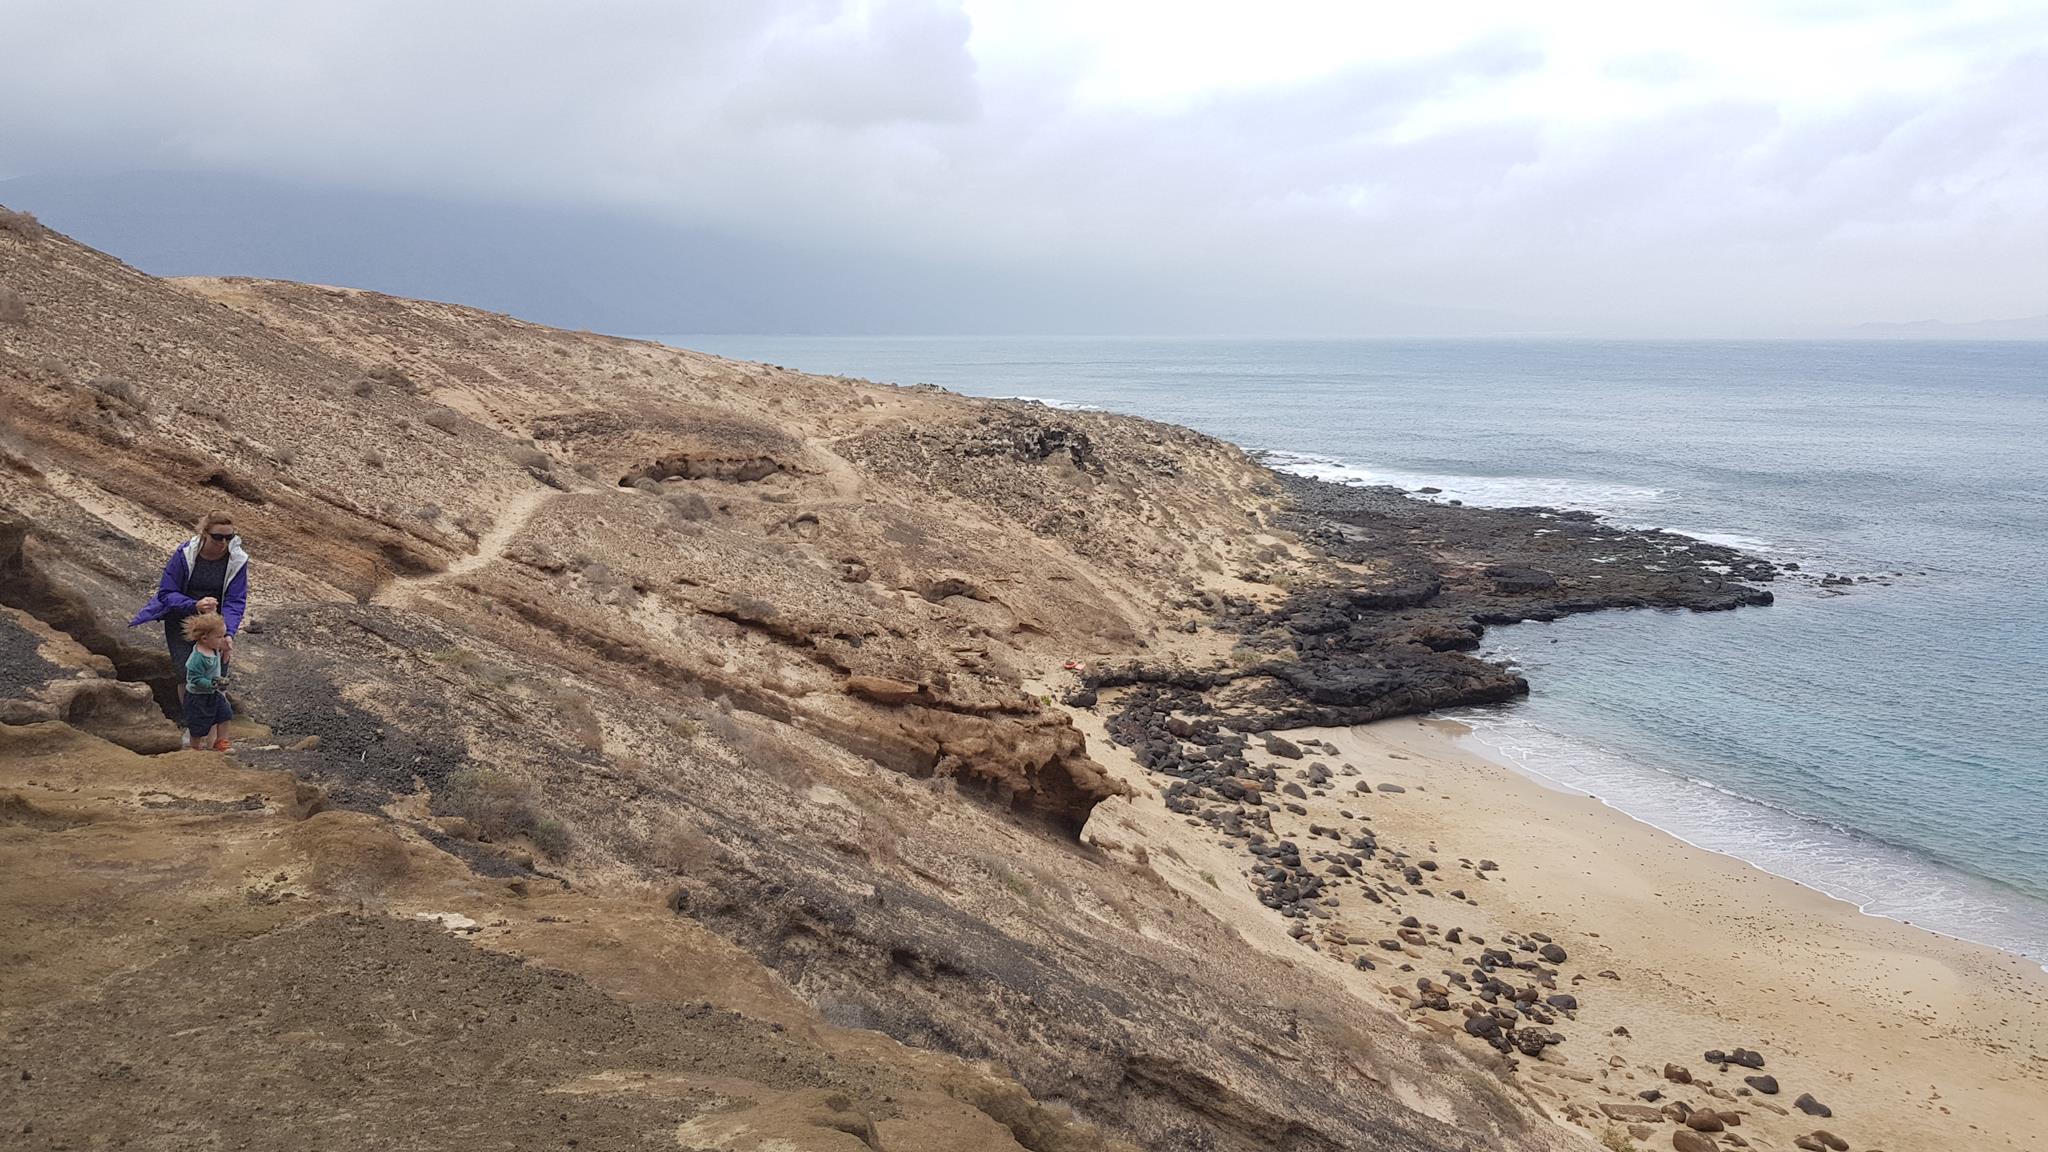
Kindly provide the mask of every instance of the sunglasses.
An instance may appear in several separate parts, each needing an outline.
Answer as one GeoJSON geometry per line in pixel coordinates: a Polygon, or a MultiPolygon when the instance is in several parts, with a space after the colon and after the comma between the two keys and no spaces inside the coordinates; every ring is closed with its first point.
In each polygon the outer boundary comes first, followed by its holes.
{"type": "Polygon", "coordinates": [[[236,533],[230,532],[226,533],[216,532],[209,532],[208,535],[211,540],[219,542],[228,542],[234,539],[236,533]]]}

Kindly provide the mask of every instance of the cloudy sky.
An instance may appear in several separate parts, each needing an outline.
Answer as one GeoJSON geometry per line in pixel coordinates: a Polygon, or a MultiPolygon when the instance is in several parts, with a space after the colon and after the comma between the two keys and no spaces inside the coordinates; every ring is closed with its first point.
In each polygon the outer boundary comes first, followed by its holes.
{"type": "Polygon", "coordinates": [[[1113,284],[1119,296],[1203,300],[1202,323],[1244,332],[1333,330],[1387,307],[1473,310],[1511,326],[1623,333],[1772,332],[1799,325],[2048,314],[2048,3],[1785,0],[1775,3],[1366,3],[1361,0],[735,0],[719,3],[354,0],[348,3],[8,0],[0,54],[0,176],[175,169],[280,177],[321,186],[619,216],[843,257],[942,264],[1057,291],[1113,284]]]}

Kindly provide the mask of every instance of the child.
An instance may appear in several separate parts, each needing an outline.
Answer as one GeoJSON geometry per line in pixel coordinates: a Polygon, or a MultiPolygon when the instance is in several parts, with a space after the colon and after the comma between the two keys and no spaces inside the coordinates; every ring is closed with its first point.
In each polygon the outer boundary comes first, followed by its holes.
{"type": "Polygon", "coordinates": [[[232,749],[225,736],[224,726],[233,716],[232,708],[222,688],[229,680],[222,672],[221,650],[227,634],[226,621],[217,611],[188,616],[183,622],[183,635],[194,646],[184,668],[185,684],[184,723],[194,748],[226,752],[232,749]]]}

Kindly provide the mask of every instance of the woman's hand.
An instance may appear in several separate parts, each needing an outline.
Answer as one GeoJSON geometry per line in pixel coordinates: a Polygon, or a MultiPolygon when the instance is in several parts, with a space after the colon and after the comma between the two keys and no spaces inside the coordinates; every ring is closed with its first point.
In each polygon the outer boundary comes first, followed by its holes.
{"type": "Polygon", "coordinates": [[[220,651],[223,658],[231,657],[234,640],[232,635],[227,636],[223,636],[221,640],[220,651]]]}
{"type": "Polygon", "coordinates": [[[195,611],[199,614],[210,614],[218,611],[219,602],[217,597],[208,596],[197,601],[195,605],[195,611]]]}

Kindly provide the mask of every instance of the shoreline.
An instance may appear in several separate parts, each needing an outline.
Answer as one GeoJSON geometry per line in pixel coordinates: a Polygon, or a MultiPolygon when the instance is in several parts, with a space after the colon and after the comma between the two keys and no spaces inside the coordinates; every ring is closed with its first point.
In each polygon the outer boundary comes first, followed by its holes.
{"type": "MultiPolygon", "coordinates": [[[[1720,848],[1701,842],[1663,824],[1655,818],[1610,797],[1547,774],[1481,739],[1478,729],[1457,716],[1431,716],[1437,722],[1458,727],[1453,740],[1462,749],[1557,794],[1595,800],[1607,808],[1692,849],[1732,860],[1764,875],[1787,881],[1854,910],[1859,915],[1911,928],[1945,940],[1992,950],[2040,967],[2048,975],[2048,956],[2034,956],[2013,946],[1949,931],[1881,911],[1870,911],[1875,899],[1862,900],[1832,890],[1820,883],[1789,872],[1778,871],[1733,849],[1720,848]]],[[[1996,881],[1966,873],[1903,846],[1887,845],[1930,870],[1951,871],[1969,882],[1991,884],[1996,881]]],[[[1731,793],[1710,783],[1685,780],[1743,803],[1768,809],[1773,815],[1790,821],[1812,820],[1760,800],[1731,793]]],[[[2024,893],[2015,893],[2021,899],[2032,899],[2024,893]]]]}
{"type": "Polygon", "coordinates": [[[1266,949],[1328,970],[1353,991],[1487,1058],[1484,1044],[1458,1031],[1477,939],[1498,945],[1539,932],[1571,953],[1554,982],[1577,1006],[1553,1014],[1564,1043],[1520,1062],[1515,1076],[1544,1109],[1597,1135],[1612,1124],[1659,1148],[1675,1127],[1640,1099],[1642,1091],[1744,1114],[1739,1133],[1758,1147],[1784,1148],[1818,1128],[1841,1134],[1853,1148],[2027,1147],[2048,1122],[2048,975],[2027,958],[1883,917],[1733,856],[1693,845],[1586,793],[1556,788],[1467,746],[1462,723],[1417,715],[1352,727],[1288,730],[1309,760],[1253,754],[1286,781],[1303,779],[1303,764],[1320,759],[1338,775],[1275,812],[1273,834],[1318,859],[1338,846],[1309,832],[1338,822],[1368,831],[1397,865],[1428,859],[1437,870],[1371,901],[1352,900],[1349,886],[1303,938],[1248,894],[1256,879],[1239,847],[1193,832],[1168,814],[1145,829],[1154,859],[1193,897],[1266,949]],[[1747,1068],[1706,1065],[1703,1052],[1740,1046],[1761,1052],[1781,1091],[1769,1096],[1744,1085],[1747,1068]],[[1427,1005],[1414,989],[1455,973],[1447,1006],[1427,1005]],[[1805,1092],[1834,1112],[1819,1119],[1791,1107],[1805,1092]],[[1666,1080],[1666,1063],[1689,1069],[1691,1085],[1666,1080]],[[1423,929],[1400,932],[1407,915],[1423,929]]]}

